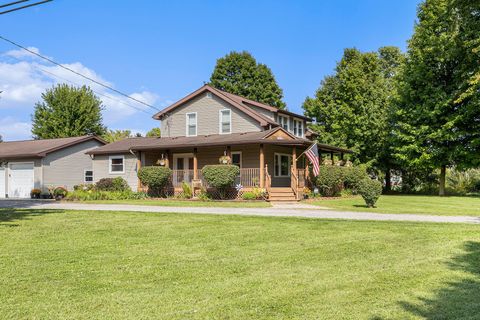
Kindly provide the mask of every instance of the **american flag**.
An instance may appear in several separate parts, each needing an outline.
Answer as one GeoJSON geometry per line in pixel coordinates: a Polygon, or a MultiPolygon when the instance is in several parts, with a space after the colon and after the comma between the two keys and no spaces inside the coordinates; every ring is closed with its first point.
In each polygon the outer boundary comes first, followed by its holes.
{"type": "Polygon", "coordinates": [[[312,164],[313,168],[313,173],[315,177],[319,175],[319,155],[318,150],[317,143],[314,143],[313,145],[308,148],[305,152],[305,154],[309,160],[312,164]]]}

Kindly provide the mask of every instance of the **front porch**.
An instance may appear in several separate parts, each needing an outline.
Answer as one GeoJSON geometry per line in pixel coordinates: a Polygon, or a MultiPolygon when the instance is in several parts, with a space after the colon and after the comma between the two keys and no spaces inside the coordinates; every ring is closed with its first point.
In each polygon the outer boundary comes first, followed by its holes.
{"type": "MultiPolygon", "coordinates": [[[[144,150],[136,152],[138,160],[138,168],[145,166],[164,166],[170,168],[173,172],[170,184],[171,188],[175,194],[181,193],[183,183],[188,183],[195,190],[210,188],[202,174],[202,168],[207,165],[219,164],[221,159],[228,159],[229,163],[236,165],[240,168],[240,173],[235,182],[235,187],[239,192],[239,196],[243,192],[258,188],[264,189],[268,195],[276,188],[289,189],[296,200],[303,197],[302,192],[308,178],[308,172],[305,168],[305,160],[303,156],[300,160],[297,156],[305,150],[307,146],[291,146],[268,144],[251,144],[247,145],[220,146],[212,147],[174,148],[159,150],[144,150]]],[[[144,190],[143,186],[139,183],[139,190],[144,190]]]]}

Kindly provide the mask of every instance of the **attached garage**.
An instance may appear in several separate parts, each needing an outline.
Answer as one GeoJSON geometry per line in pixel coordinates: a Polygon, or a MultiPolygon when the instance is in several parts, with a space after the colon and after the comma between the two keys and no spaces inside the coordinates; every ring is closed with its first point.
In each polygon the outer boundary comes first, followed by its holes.
{"type": "Polygon", "coordinates": [[[0,164],[0,199],[6,197],[6,171],[5,167],[0,164]]]}
{"type": "Polygon", "coordinates": [[[78,137],[53,139],[0,142],[0,198],[30,198],[32,189],[40,189],[43,194],[48,193],[48,187],[63,187],[71,191],[74,185],[85,183],[91,183],[92,159],[86,152],[104,145],[105,141],[95,136],[84,136],[78,137]],[[88,180],[86,176],[87,171],[90,175],[88,180]]]}
{"type": "Polygon", "coordinates": [[[30,193],[34,186],[34,162],[26,162],[24,163],[10,163],[8,167],[8,194],[10,198],[26,198],[30,197],[30,193]]]}

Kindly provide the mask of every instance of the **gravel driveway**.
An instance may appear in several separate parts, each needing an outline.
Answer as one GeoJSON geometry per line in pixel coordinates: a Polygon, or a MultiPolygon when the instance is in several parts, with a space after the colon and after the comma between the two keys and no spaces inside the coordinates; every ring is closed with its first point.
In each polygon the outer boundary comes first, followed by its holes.
{"type": "Polygon", "coordinates": [[[317,207],[308,204],[284,203],[275,204],[270,208],[232,208],[210,207],[177,207],[157,206],[135,205],[113,204],[95,204],[75,203],[48,201],[24,200],[0,200],[0,208],[46,209],[73,210],[119,211],[158,212],[166,212],[204,214],[235,215],[260,216],[285,217],[295,217],[329,219],[366,220],[383,221],[411,221],[426,222],[449,223],[461,223],[480,224],[480,217],[460,216],[440,216],[426,215],[404,214],[390,214],[359,212],[335,211],[317,207]]]}

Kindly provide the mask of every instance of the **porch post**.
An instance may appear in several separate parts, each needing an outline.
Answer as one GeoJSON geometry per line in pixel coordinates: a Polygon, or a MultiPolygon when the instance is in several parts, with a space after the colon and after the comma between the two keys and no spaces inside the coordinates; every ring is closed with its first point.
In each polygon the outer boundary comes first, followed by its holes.
{"type": "Polygon", "coordinates": [[[297,165],[297,160],[296,147],[294,146],[292,150],[292,166],[293,170],[295,170],[296,173],[297,165]]]}
{"type": "Polygon", "coordinates": [[[170,159],[170,154],[169,150],[166,150],[165,155],[166,153],[165,162],[165,167],[170,168],[170,162],[169,157],[170,159]]]}
{"type": "Polygon", "coordinates": [[[260,161],[260,178],[259,180],[260,188],[264,188],[264,183],[265,169],[264,152],[264,148],[263,144],[260,144],[259,163],[260,161]]]}
{"type": "MultiPolygon", "coordinates": [[[[142,165],[141,156],[141,152],[139,151],[137,155],[137,175],[140,170],[142,165]]],[[[137,176],[137,190],[138,192],[142,191],[142,184],[139,178],[137,176]]]]}
{"type": "Polygon", "coordinates": [[[227,146],[226,149],[226,156],[228,156],[231,160],[231,146],[227,146]]]}
{"type": "Polygon", "coordinates": [[[193,168],[194,172],[193,175],[193,179],[196,180],[198,179],[198,165],[197,152],[197,148],[194,148],[193,157],[193,168]]]}

